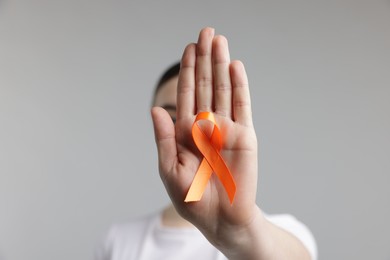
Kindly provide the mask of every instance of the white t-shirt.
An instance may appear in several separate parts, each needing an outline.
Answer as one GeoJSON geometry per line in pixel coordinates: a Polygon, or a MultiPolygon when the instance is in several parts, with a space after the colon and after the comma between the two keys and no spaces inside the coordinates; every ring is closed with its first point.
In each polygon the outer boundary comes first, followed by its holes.
{"type": "MultiPolygon", "coordinates": [[[[207,240],[200,231],[193,227],[181,228],[164,227],[161,223],[161,213],[157,213],[140,219],[125,223],[115,225],[111,227],[103,244],[97,251],[95,256],[95,260],[190,260],[226,260],[227,258],[213,246],[207,240]]],[[[271,222],[295,235],[307,248],[311,255],[313,260],[317,260],[317,250],[314,238],[307,227],[290,215],[266,215],[266,218],[271,222]]]]}

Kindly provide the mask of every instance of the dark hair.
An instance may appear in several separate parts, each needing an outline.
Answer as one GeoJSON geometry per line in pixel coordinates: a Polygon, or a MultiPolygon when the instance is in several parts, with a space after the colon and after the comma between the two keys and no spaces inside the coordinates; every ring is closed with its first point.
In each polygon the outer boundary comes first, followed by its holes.
{"type": "Polygon", "coordinates": [[[165,83],[176,76],[180,75],[179,74],[180,68],[180,62],[176,62],[167,69],[162,75],[156,85],[153,97],[153,103],[157,93],[161,87],[165,83]]]}

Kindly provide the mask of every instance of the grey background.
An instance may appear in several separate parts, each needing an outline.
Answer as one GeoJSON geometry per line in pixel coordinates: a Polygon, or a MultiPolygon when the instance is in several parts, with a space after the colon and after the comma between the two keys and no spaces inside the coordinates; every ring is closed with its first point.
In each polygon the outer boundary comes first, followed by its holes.
{"type": "Polygon", "coordinates": [[[390,198],[390,119],[390,1],[167,1],[15,0],[0,2],[0,253],[6,260],[89,259],[96,245],[111,223],[159,210],[169,202],[158,176],[153,133],[149,113],[150,100],[153,87],[162,70],[179,58],[185,45],[197,39],[198,31],[207,24],[229,38],[232,58],[242,60],[246,65],[250,81],[255,125],[260,142],[260,173],[258,203],[268,213],[292,213],[309,226],[318,241],[320,259],[390,259],[389,238],[390,198]]]}

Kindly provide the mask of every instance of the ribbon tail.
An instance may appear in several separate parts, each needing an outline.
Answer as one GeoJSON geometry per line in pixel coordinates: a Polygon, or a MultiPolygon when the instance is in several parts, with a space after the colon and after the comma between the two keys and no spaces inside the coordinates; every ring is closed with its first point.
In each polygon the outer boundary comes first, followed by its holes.
{"type": "Polygon", "coordinates": [[[217,161],[212,165],[214,171],[218,177],[224,187],[229,199],[231,205],[233,202],[236,192],[236,184],[232,175],[225,163],[222,159],[217,161]]]}
{"type": "Polygon", "coordinates": [[[203,159],[200,165],[192,183],[186,197],[184,201],[187,202],[199,201],[201,199],[208,182],[212,174],[212,170],[208,163],[205,159],[203,159]]]}

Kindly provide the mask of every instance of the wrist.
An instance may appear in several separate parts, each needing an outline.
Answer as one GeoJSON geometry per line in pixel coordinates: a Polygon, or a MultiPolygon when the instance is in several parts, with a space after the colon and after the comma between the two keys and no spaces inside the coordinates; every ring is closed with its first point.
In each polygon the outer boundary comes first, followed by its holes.
{"type": "Polygon", "coordinates": [[[257,259],[297,259],[301,260],[306,259],[310,259],[310,255],[308,250],[294,235],[276,226],[267,220],[259,207],[257,207],[253,216],[253,220],[246,225],[238,227],[229,231],[224,238],[220,240],[222,243],[218,246],[216,246],[229,260],[236,260],[244,259],[248,260],[257,259]]]}
{"type": "Polygon", "coordinates": [[[223,230],[220,234],[215,245],[227,258],[232,260],[237,259],[268,259],[268,257],[272,251],[272,242],[269,238],[269,223],[265,218],[263,213],[259,207],[255,204],[252,217],[247,223],[241,225],[231,226],[227,225],[223,226],[223,230]]]}

